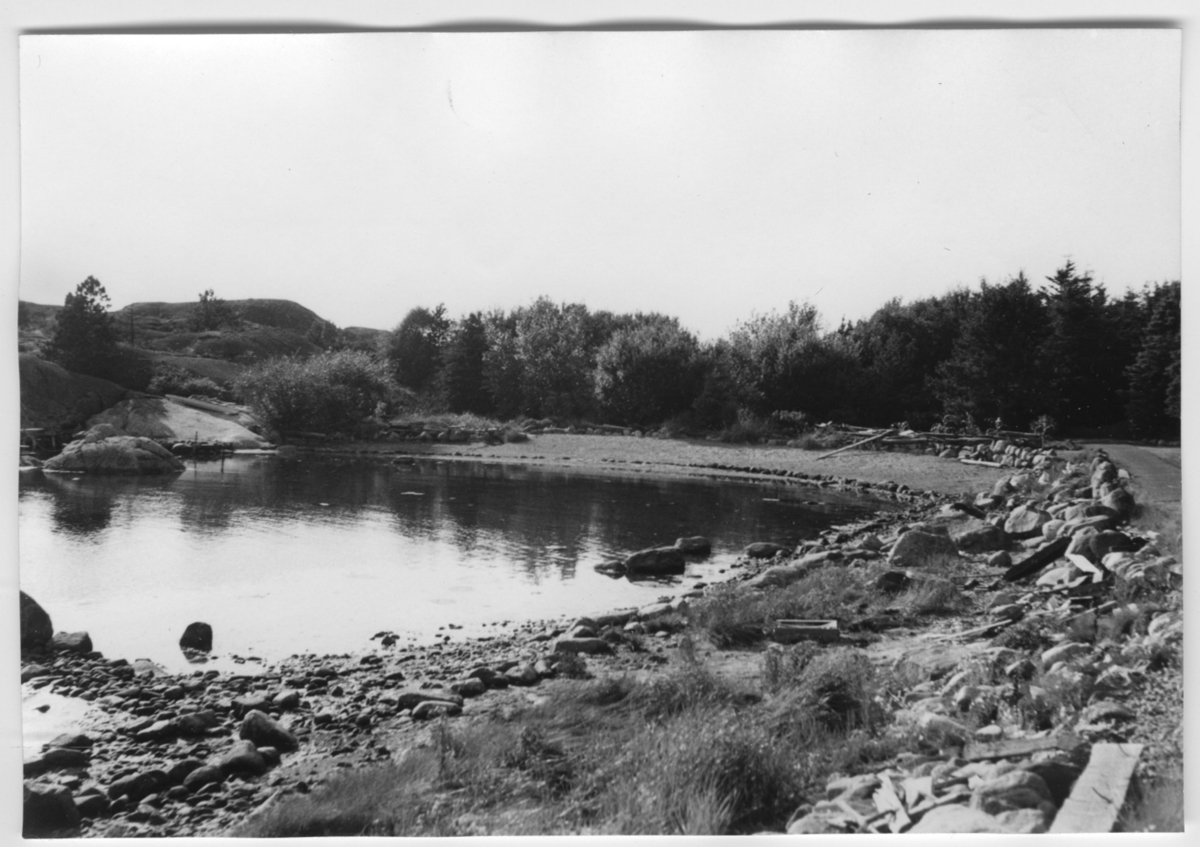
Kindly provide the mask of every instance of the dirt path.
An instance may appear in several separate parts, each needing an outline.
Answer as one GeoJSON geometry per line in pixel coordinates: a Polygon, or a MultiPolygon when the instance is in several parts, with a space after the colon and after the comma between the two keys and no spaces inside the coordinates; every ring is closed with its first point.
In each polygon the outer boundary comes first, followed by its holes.
{"type": "Polygon", "coordinates": [[[1181,447],[1155,447],[1125,444],[1109,444],[1099,443],[1089,446],[1103,449],[1110,456],[1117,466],[1128,470],[1136,490],[1135,494],[1139,502],[1153,504],[1177,517],[1181,515],[1182,480],[1181,447]]]}

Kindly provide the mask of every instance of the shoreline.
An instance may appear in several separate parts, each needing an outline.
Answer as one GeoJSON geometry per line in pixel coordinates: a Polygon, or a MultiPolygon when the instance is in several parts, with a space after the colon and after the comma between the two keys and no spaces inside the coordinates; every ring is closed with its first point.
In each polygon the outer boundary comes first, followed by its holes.
{"type": "MultiPolygon", "coordinates": [[[[162,674],[110,660],[58,653],[45,674],[29,676],[30,685],[103,702],[112,712],[84,727],[92,739],[85,780],[69,776],[69,789],[105,788],[84,796],[103,813],[86,819],[88,836],[159,834],[206,836],[221,834],[256,810],[285,797],[305,794],[337,773],[390,761],[417,742],[428,723],[420,720],[418,707],[423,699],[454,704],[446,710],[467,720],[485,720],[524,698],[526,692],[555,679],[565,653],[555,652],[556,641],[582,623],[614,635],[600,655],[588,655],[585,663],[604,674],[655,674],[668,666],[679,643],[679,620],[688,603],[706,594],[698,588],[669,603],[650,604],[639,610],[615,610],[571,623],[565,618],[513,623],[503,635],[405,647],[400,654],[373,643],[352,654],[295,656],[263,666],[257,674],[223,674],[196,669],[189,674],[162,674]],[[179,773],[199,770],[205,761],[219,760],[251,710],[260,711],[290,727],[300,748],[260,776],[245,780],[237,770],[221,781],[187,787],[179,773]],[[146,776],[145,757],[162,759],[149,792],[131,800],[141,789],[112,797],[114,784],[146,776]],[[616,633],[628,631],[633,620],[651,646],[646,651],[628,653],[616,633]],[[200,732],[180,732],[180,719],[206,712],[200,732]],[[509,677],[502,685],[462,685],[471,677],[509,677]]],[[[530,456],[528,443],[524,454],[493,456],[467,455],[451,446],[417,451],[328,447],[310,451],[315,455],[372,455],[381,459],[410,456],[432,459],[556,464],[587,471],[612,471],[694,475],[698,471],[721,478],[795,483],[875,495],[902,502],[903,509],[827,530],[794,553],[831,556],[846,566],[882,557],[854,549],[867,534],[883,534],[934,517],[936,506],[949,500],[945,492],[917,491],[889,480],[847,479],[777,466],[798,450],[770,448],[785,454],[768,463],[740,466],[725,462],[679,464],[673,460],[635,464],[636,458],[599,455],[578,463],[530,456]]],[[[742,582],[780,563],[776,560],[751,561],[742,557],[723,582],[742,582]]],[[[1014,469],[996,471],[959,465],[974,476],[977,491],[991,477],[1012,476],[1014,469]]],[[[946,462],[921,455],[925,462],[946,462]]]]}

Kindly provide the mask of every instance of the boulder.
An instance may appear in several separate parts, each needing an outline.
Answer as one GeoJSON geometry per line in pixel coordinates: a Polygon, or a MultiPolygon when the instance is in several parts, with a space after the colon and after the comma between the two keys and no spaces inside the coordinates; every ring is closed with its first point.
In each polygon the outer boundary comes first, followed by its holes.
{"type": "Polygon", "coordinates": [[[180,647],[186,650],[197,650],[203,652],[211,652],[213,635],[211,626],[203,622],[193,622],[187,626],[179,642],[180,647]]]}
{"type": "Polygon", "coordinates": [[[1101,562],[1109,553],[1134,552],[1139,548],[1138,543],[1124,533],[1115,531],[1101,531],[1087,538],[1089,557],[1095,564],[1101,562]]]}
{"type": "Polygon", "coordinates": [[[182,472],[186,466],[163,446],[147,438],[112,434],[113,427],[102,425],[89,430],[84,437],[68,444],[60,454],[46,461],[43,470],[51,472],[93,473],[98,474],[161,474],[182,472]]]}
{"type": "Polygon", "coordinates": [[[1136,503],[1133,497],[1125,488],[1117,488],[1102,497],[1100,505],[1113,510],[1120,515],[1121,520],[1127,521],[1132,518],[1136,503]]]}
{"type": "Polygon", "coordinates": [[[1049,514],[1031,505],[1022,505],[1013,510],[1009,515],[1004,524],[1004,531],[1018,541],[1042,535],[1042,527],[1052,518],[1049,514]]]}
{"type": "Polygon", "coordinates": [[[221,722],[212,710],[202,710],[179,716],[175,721],[179,734],[190,736],[200,736],[205,734],[208,730],[216,728],[221,722]]]}
{"type": "Polygon", "coordinates": [[[249,773],[253,775],[261,775],[267,771],[267,764],[263,758],[258,752],[255,744],[248,740],[244,739],[238,741],[224,754],[220,758],[217,764],[223,774],[227,776],[236,773],[249,773]]]}
{"type": "Polygon", "coordinates": [[[25,782],[23,789],[22,836],[26,838],[76,837],[80,835],[81,817],[71,791],[62,786],[25,782]]]}
{"type": "Polygon", "coordinates": [[[194,792],[205,785],[212,783],[220,784],[226,777],[218,765],[203,765],[187,773],[182,782],[183,786],[194,792]]]}
{"type": "Polygon", "coordinates": [[[164,771],[157,769],[150,770],[128,775],[117,780],[108,786],[107,791],[108,798],[115,800],[120,797],[126,797],[132,802],[137,802],[150,795],[156,793],[169,786],[169,777],[164,771]]]}
{"type": "Polygon", "coordinates": [[[675,547],[658,547],[643,550],[632,554],[625,559],[623,564],[627,573],[642,575],[682,574],[686,567],[686,560],[683,552],[675,547]]]}
{"type": "Polygon", "coordinates": [[[917,530],[911,530],[900,536],[887,557],[890,564],[903,568],[924,566],[936,559],[958,559],[958,551],[953,541],[946,535],[930,533],[917,530]]]}
{"type": "Polygon", "coordinates": [[[256,747],[271,746],[283,751],[292,751],[298,749],[299,743],[296,737],[290,731],[261,711],[256,709],[248,712],[243,719],[239,733],[240,738],[253,742],[256,747]]]}
{"type": "Polygon", "coordinates": [[[904,571],[894,570],[890,570],[881,573],[874,583],[874,587],[881,592],[889,594],[897,594],[907,589],[911,586],[913,581],[904,571]]]}
{"type": "Polygon", "coordinates": [[[27,649],[44,647],[54,634],[50,615],[30,596],[21,590],[20,595],[20,648],[27,649]]]}
{"type": "Polygon", "coordinates": [[[973,521],[965,525],[955,528],[951,533],[951,539],[958,550],[964,553],[982,553],[1003,550],[1007,548],[1009,542],[1006,533],[1002,528],[983,521],[973,521]]]}
{"type": "Polygon", "coordinates": [[[744,555],[750,558],[757,559],[769,559],[781,554],[788,555],[793,551],[781,545],[769,542],[756,542],[747,546],[744,551],[744,555]]]}
{"type": "Polygon", "coordinates": [[[263,693],[259,692],[243,695],[234,698],[231,703],[231,707],[234,715],[239,718],[247,716],[251,712],[255,710],[261,711],[267,709],[271,702],[269,697],[263,693]]]}
{"type": "Polygon", "coordinates": [[[1044,780],[1034,772],[1018,769],[981,783],[976,786],[971,797],[971,807],[992,815],[1017,809],[1038,809],[1047,804],[1052,815],[1054,811],[1053,796],[1044,780]]]}
{"type": "Polygon", "coordinates": [[[87,632],[81,631],[72,633],[60,632],[53,635],[50,644],[51,648],[57,651],[84,654],[92,652],[93,648],[92,642],[87,632]]]}
{"type": "Polygon", "coordinates": [[[413,709],[412,716],[414,720],[424,720],[439,717],[450,717],[459,715],[462,711],[461,705],[452,702],[432,700],[428,700],[419,704],[413,709]]]}
{"type": "Polygon", "coordinates": [[[601,638],[560,638],[555,642],[553,652],[563,654],[606,654],[611,653],[611,646],[601,638]]]}
{"type": "Polygon", "coordinates": [[[675,547],[686,555],[707,556],[711,554],[712,546],[710,540],[703,536],[679,537],[675,543],[675,547]]]}
{"type": "Polygon", "coordinates": [[[23,776],[28,777],[34,777],[50,771],[86,767],[89,762],[89,755],[85,751],[78,749],[51,747],[38,755],[28,760],[23,763],[23,776]]]}
{"type": "Polygon", "coordinates": [[[431,701],[442,701],[451,702],[461,706],[463,701],[462,697],[452,692],[439,689],[425,689],[405,688],[380,697],[382,702],[394,702],[397,710],[413,709],[422,702],[431,701]]]}

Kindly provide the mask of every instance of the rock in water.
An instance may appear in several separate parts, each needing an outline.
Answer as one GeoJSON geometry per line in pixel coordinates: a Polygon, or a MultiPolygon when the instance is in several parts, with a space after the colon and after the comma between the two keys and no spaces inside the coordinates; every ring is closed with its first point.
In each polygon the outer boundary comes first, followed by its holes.
{"type": "Polygon", "coordinates": [[[55,650],[85,654],[93,651],[93,645],[88,632],[81,631],[72,633],[61,632],[56,634],[52,637],[50,646],[55,650]]]}
{"type": "Polygon", "coordinates": [[[903,534],[894,545],[888,558],[890,564],[900,567],[917,567],[925,565],[935,558],[958,558],[958,551],[953,541],[945,535],[912,530],[903,534]]]}
{"type": "Polygon", "coordinates": [[[744,554],[750,558],[759,559],[769,559],[781,554],[790,554],[792,550],[781,545],[769,542],[756,542],[746,546],[744,554]]]}
{"type": "Polygon", "coordinates": [[[211,652],[213,635],[211,626],[203,622],[193,622],[187,626],[179,642],[181,648],[207,652],[211,652]]]}
{"type": "Polygon", "coordinates": [[[251,741],[257,747],[274,747],[283,751],[292,751],[298,749],[299,745],[297,738],[280,724],[259,710],[251,710],[246,715],[242,723],[239,735],[243,739],[251,741]]]}
{"type": "Polygon", "coordinates": [[[73,796],[66,787],[26,782],[23,789],[23,815],[22,834],[24,838],[67,837],[79,837],[81,818],[73,796]]]}
{"type": "Polygon", "coordinates": [[[644,550],[634,553],[627,557],[624,564],[627,573],[645,575],[672,574],[682,574],[686,567],[686,562],[683,552],[675,547],[659,547],[644,550]]]}
{"type": "Polygon", "coordinates": [[[46,461],[44,471],[107,474],[145,474],[176,473],[185,470],[185,465],[164,447],[151,439],[120,434],[111,425],[100,425],[88,430],[84,437],[68,444],[60,454],[46,461]]]}
{"type": "Polygon", "coordinates": [[[43,647],[52,637],[54,633],[51,620],[47,612],[31,597],[23,591],[20,594],[20,646],[25,649],[43,647]]]}
{"type": "Polygon", "coordinates": [[[712,546],[710,540],[702,536],[680,537],[675,541],[675,547],[686,555],[707,556],[711,554],[712,546]]]}

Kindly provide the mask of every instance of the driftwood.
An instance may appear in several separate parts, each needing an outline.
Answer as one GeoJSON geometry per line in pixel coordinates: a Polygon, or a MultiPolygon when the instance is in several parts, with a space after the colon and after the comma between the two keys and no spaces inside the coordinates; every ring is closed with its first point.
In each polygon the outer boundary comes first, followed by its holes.
{"type": "Polygon", "coordinates": [[[889,435],[895,434],[896,430],[886,430],[870,437],[840,448],[825,454],[817,457],[816,460],[821,460],[852,449],[881,439],[889,435]]]}
{"type": "Polygon", "coordinates": [[[1001,468],[1003,467],[1002,463],[990,461],[969,459],[962,458],[958,461],[964,464],[990,467],[995,468],[1001,468]]]}
{"type": "Polygon", "coordinates": [[[1143,745],[1102,743],[1093,746],[1087,767],[1075,783],[1070,794],[1059,811],[1050,829],[1051,834],[1111,832],[1126,801],[1143,745]]]}
{"type": "Polygon", "coordinates": [[[1036,574],[1065,553],[1073,540],[1069,536],[1055,539],[1006,571],[1002,578],[1010,583],[1036,574]]]}
{"type": "Polygon", "coordinates": [[[1083,739],[1069,733],[1061,733],[1041,738],[1025,738],[1011,739],[988,743],[970,742],[965,747],[962,756],[969,761],[983,761],[1015,757],[1024,757],[1039,751],[1055,749],[1070,751],[1079,745],[1083,739]]]}

